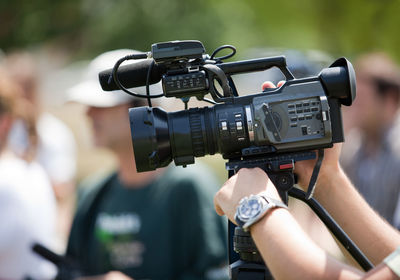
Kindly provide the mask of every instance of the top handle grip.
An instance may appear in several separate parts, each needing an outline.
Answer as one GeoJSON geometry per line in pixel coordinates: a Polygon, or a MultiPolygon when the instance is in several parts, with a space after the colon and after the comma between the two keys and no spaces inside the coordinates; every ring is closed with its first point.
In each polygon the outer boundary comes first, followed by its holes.
{"type": "Polygon", "coordinates": [[[282,73],[285,76],[286,80],[291,80],[295,79],[293,75],[287,67],[286,60],[285,56],[277,56],[273,57],[255,59],[233,62],[230,62],[218,64],[216,65],[220,68],[227,74],[234,74],[254,72],[259,71],[263,71],[269,69],[273,67],[277,67],[282,73]]]}

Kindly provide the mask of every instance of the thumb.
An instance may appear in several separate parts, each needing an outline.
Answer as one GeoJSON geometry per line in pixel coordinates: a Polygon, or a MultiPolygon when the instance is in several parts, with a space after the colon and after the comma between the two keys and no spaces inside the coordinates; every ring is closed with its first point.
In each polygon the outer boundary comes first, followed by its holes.
{"type": "Polygon", "coordinates": [[[225,214],[221,208],[217,205],[215,205],[215,210],[218,215],[222,216],[226,215],[225,214]]]}
{"type": "Polygon", "coordinates": [[[218,201],[217,203],[217,198],[215,195],[214,200],[214,205],[216,213],[221,216],[225,215],[225,214],[221,207],[220,208],[218,201]]]}
{"type": "Polygon", "coordinates": [[[276,87],[272,82],[268,81],[264,82],[262,85],[262,89],[263,91],[268,88],[276,88],[276,87]]]}
{"type": "Polygon", "coordinates": [[[268,88],[273,88],[280,87],[286,82],[284,80],[280,81],[279,81],[276,87],[272,82],[268,81],[264,82],[262,85],[262,89],[263,91],[268,88]]]}

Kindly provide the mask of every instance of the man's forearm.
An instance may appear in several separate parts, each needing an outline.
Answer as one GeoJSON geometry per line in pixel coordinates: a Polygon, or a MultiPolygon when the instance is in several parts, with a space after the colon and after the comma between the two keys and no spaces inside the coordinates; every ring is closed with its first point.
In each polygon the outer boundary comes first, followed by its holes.
{"type": "Polygon", "coordinates": [[[315,197],[333,217],[356,244],[376,266],[379,263],[398,246],[400,246],[400,235],[397,230],[392,227],[379,216],[365,201],[353,186],[340,167],[338,171],[332,171],[331,175],[326,176],[322,175],[318,181],[315,193],[315,197]]]}
{"type": "Polygon", "coordinates": [[[311,240],[303,231],[289,212],[284,209],[275,209],[251,228],[251,234],[257,246],[273,275],[277,279],[352,279],[361,277],[362,273],[355,269],[339,262],[328,255],[311,240]]]}

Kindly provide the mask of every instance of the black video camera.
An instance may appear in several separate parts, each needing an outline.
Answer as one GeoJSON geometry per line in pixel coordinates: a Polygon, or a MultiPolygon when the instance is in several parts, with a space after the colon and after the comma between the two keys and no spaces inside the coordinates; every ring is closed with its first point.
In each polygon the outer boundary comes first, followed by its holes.
{"type": "MultiPolygon", "coordinates": [[[[280,56],[224,63],[223,60],[233,56],[237,50],[231,46],[221,46],[210,56],[206,54],[203,44],[198,41],[173,41],[153,44],[151,52],[145,54],[121,58],[113,69],[106,70],[100,73],[99,77],[102,88],[107,91],[114,90],[119,88],[138,97],[126,87],[144,86],[162,81],[163,95],[167,97],[187,98],[193,96],[200,100],[205,100],[205,95],[210,93],[215,103],[212,107],[194,108],[168,113],[160,108],[142,107],[129,109],[129,114],[137,171],[148,171],[167,166],[172,160],[178,165],[194,164],[194,158],[219,153],[228,161],[227,168],[233,170],[243,167],[263,167],[278,188],[284,189],[293,185],[294,179],[292,175],[293,165],[296,161],[315,158],[315,150],[330,147],[335,143],[344,141],[340,104],[350,106],[355,97],[355,75],[351,63],[344,58],[337,59],[329,68],[323,69],[318,76],[300,79],[295,79],[287,67],[285,57],[280,56]],[[232,75],[257,71],[263,71],[272,67],[278,67],[287,80],[282,87],[239,97],[232,79],[232,75]],[[138,58],[148,58],[132,64],[118,67],[123,61],[138,58]],[[223,49],[233,50],[229,55],[217,58],[216,54],[223,49]]],[[[147,94],[145,98],[157,97],[147,94]]]]}

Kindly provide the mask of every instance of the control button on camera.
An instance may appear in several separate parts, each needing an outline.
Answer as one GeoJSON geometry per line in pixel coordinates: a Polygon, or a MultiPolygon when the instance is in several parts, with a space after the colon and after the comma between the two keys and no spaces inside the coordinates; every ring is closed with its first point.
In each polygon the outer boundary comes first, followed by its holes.
{"type": "Polygon", "coordinates": [[[227,123],[228,122],[225,121],[221,122],[221,127],[223,131],[226,131],[227,129],[227,123]]]}
{"type": "Polygon", "coordinates": [[[241,121],[237,121],[236,124],[236,129],[238,130],[242,130],[243,126],[242,128],[242,122],[241,121]]]}

